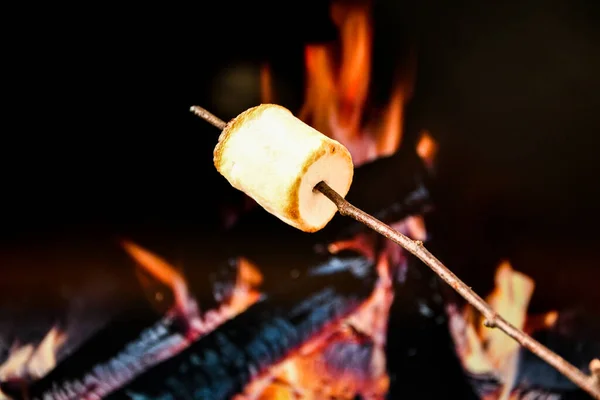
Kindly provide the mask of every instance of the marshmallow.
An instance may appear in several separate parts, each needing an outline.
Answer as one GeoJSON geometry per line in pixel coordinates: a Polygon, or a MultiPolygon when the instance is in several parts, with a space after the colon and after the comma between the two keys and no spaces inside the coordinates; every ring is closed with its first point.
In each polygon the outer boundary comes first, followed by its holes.
{"type": "Polygon", "coordinates": [[[244,192],[270,213],[292,226],[306,232],[315,232],[325,227],[335,214],[337,210],[336,206],[320,192],[312,190],[322,180],[343,197],[348,193],[353,178],[354,168],[350,153],[342,144],[324,135],[295,117],[289,110],[278,105],[263,104],[242,113],[228,123],[220,136],[214,151],[214,163],[216,168],[229,182],[235,188],[244,192]]]}

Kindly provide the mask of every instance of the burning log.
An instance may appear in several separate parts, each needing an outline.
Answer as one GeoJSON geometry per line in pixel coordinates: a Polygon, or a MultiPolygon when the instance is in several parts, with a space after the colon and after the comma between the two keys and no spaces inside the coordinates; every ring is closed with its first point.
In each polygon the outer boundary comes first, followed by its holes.
{"type": "Polygon", "coordinates": [[[246,111],[225,127],[214,150],[214,162],[217,169],[233,186],[243,191],[264,208],[287,223],[305,232],[316,232],[326,226],[336,213],[335,206],[313,192],[314,185],[322,180],[326,180],[345,196],[351,185],[354,169],[351,156],[348,150],[338,142],[325,136],[297,118],[286,108],[271,104],[263,104],[246,111]],[[280,174],[273,174],[273,164],[286,173],[280,174]],[[282,137],[280,131],[285,131],[286,135],[282,137]]]}
{"type": "MultiPolygon", "coordinates": [[[[516,362],[514,366],[514,382],[507,383],[495,373],[491,372],[474,373],[467,371],[467,376],[471,385],[480,398],[500,398],[499,394],[505,391],[511,398],[528,399],[585,399],[590,398],[580,388],[549,365],[529,351],[523,348],[519,348],[514,356],[516,362]]],[[[561,327],[557,325],[534,334],[531,336],[550,349],[560,354],[571,363],[587,373],[592,372],[592,364],[588,361],[595,355],[600,354],[600,342],[567,337],[559,333],[561,327]]]]}
{"type": "MultiPolygon", "coordinates": [[[[2,389],[11,385],[17,388],[23,385],[24,382],[29,379],[36,379],[44,375],[56,365],[57,353],[62,349],[67,338],[66,333],[55,324],[37,346],[31,343],[16,348],[9,353],[9,357],[0,367],[0,381],[3,385],[2,389]]],[[[0,399],[4,399],[4,393],[0,390],[0,399]]]]}
{"type": "Polygon", "coordinates": [[[247,261],[240,258],[219,268],[221,279],[213,280],[209,297],[215,297],[219,306],[200,313],[196,304],[196,298],[191,298],[182,276],[163,260],[133,243],[126,243],[132,255],[141,266],[172,289],[174,303],[163,315],[146,303],[141,307],[134,307],[123,312],[102,329],[84,343],[41,379],[34,382],[24,389],[14,382],[4,383],[1,388],[15,398],[38,398],[81,399],[91,392],[101,394],[116,389],[146,369],[175,354],[188,345],[189,341],[205,333],[248,306],[258,298],[251,288],[260,283],[261,278],[247,261]],[[229,273],[232,268],[238,271],[234,274],[229,273]]]}
{"type": "MultiPolygon", "coordinates": [[[[575,384],[528,350],[521,347],[500,332],[491,331],[483,326],[470,307],[466,306],[461,316],[457,311],[457,307],[452,305],[448,307],[450,328],[459,358],[472,386],[481,398],[506,398],[502,396],[518,396],[518,398],[569,398],[583,394],[575,384]]],[[[554,311],[539,315],[527,315],[527,308],[534,289],[534,280],[519,272],[514,271],[508,262],[502,262],[498,268],[496,275],[496,287],[487,299],[496,312],[500,312],[515,325],[523,329],[541,343],[559,354],[582,371],[589,372],[588,363],[595,355],[600,354],[600,332],[593,332],[593,318],[589,315],[584,318],[587,322],[585,327],[579,326],[568,313],[560,314],[554,311]]]]}
{"type": "Polygon", "coordinates": [[[108,326],[101,330],[83,344],[45,376],[24,389],[12,387],[4,383],[1,389],[16,399],[37,398],[78,398],[102,382],[108,382],[112,385],[117,386],[155,363],[162,357],[161,353],[180,346],[185,340],[185,335],[178,320],[172,316],[160,318],[153,309],[132,308],[110,322],[108,326]]]}
{"type": "MultiPolygon", "coordinates": [[[[519,362],[517,370],[515,391],[526,394],[537,390],[563,398],[585,398],[586,394],[582,391],[572,382],[559,373],[528,350],[521,348],[519,352],[519,362]]],[[[554,325],[546,329],[536,332],[532,336],[541,343],[561,355],[571,363],[581,370],[587,373],[591,372],[590,360],[594,357],[600,355],[600,338],[596,336],[595,340],[584,339],[576,337],[567,337],[560,333],[560,317],[554,325]]]]}
{"type": "MultiPolygon", "coordinates": [[[[440,261],[424,247],[422,240],[414,240],[401,233],[351,204],[325,182],[321,181],[313,187],[313,192],[319,192],[330,200],[337,207],[340,214],[348,216],[365,225],[388,239],[404,248],[422,261],[483,315],[485,319],[484,325],[488,328],[497,328],[521,345],[534,353],[565,375],[580,387],[600,400],[600,388],[597,387],[594,376],[589,376],[512,324],[498,313],[468,286],[455,275],[440,261]]],[[[222,130],[229,125],[200,107],[194,106],[190,110],[222,130]]],[[[285,221],[276,209],[266,209],[285,221]]],[[[293,174],[301,173],[302,169],[287,171],[293,174]]],[[[274,193],[267,192],[263,195],[273,197],[274,193]]],[[[276,172],[274,179],[283,180],[276,172]]],[[[262,165],[257,160],[257,165],[262,165]]],[[[336,168],[335,164],[330,167],[336,168]]],[[[275,169],[279,166],[273,166],[275,169]]],[[[236,122],[235,118],[232,123],[236,122]]]]}
{"type": "MultiPolygon", "coordinates": [[[[384,399],[389,388],[389,377],[387,372],[386,335],[390,307],[395,297],[389,273],[388,257],[382,254],[377,265],[379,279],[375,288],[370,297],[361,306],[334,329],[334,333],[305,347],[272,370],[272,375],[275,379],[265,388],[265,382],[254,382],[244,390],[244,398],[265,400],[276,398],[336,399],[345,400],[360,398],[384,399]]],[[[349,257],[344,260],[340,259],[343,253],[354,254],[349,250],[342,250],[329,262],[311,273],[326,274],[336,273],[341,268],[351,268],[355,274],[366,275],[372,263],[365,263],[362,258],[349,257]]]]}
{"type": "Polygon", "coordinates": [[[242,392],[248,383],[267,374],[270,369],[291,355],[330,333],[339,321],[353,312],[372,294],[376,280],[373,265],[361,258],[341,261],[347,267],[334,273],[305,275],[291,286],[270,295],[200,339],[179,354],[149,370],[127,385],[107,397],[112,400],[123,399],[194,398],[227,399],[242,392]]]}

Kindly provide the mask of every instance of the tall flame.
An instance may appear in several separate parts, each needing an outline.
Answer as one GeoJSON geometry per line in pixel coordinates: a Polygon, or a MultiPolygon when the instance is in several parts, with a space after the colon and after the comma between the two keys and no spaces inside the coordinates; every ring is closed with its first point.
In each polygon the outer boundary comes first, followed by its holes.
{"type": "MultiPolygon", "coordinates": [[[[132,242],[128,241],[123,241],[122,246],[126,251],[137,263],[140,267],[150,275],[163,284],[169,287],[172,291],[174,296],[176,309],[180,311],[182,315],[190,315],[196,311],[190,309],[191,302],[189,296],[187,284],[183,275],[166,261],[151,252],[132,242]]],[[[160,297],[160,292],[156,294],[160,297]]]]}
{"type": "MultiPolygon", "coordinates": [[[[373,35],[370,3],[366,1],[349,3],[333,2],[330,14],[340,33],[339,42],[306,46],[304,53],[306,80],[304,103],[297,115],[321,132],[343,143],[351,151],[356,166],[394,153],[402,143],[404,108],[412,93],[412,75],[396,81],[386,105],[380,110],[369,110],[373,35]]],[[[305,399],[352,398],[359,393],[374,399],[384,399],[389,386],[384,349],[389,310],[393,300],[390,265],[400,263],[398,255],[388,249],[382,254],[376,254],[371,243],[363,239],[356,241],[334,243],[329,248],[331,254],[350,247],[362,251],[365,256],[377,259],[377,268],[380,275],[380,284],[360,310],[331,332],[326,341],[310,344],[273,370],[265,380],[253,382],[245,391],[249,398],[272,399],[289,399],[301,397],[305,399]],[[342,349],[353,349],[353,345],[371,351],[367,365],[336,370],[329,367],[327,357],[334,357],[342,349]],[[329,382],[323,386],[323,379],[329,382]]],[[[257,288],[263,279],[256,267],[242,257],[238,261],[238,277],[232,298],[219,309],[201,313],[190,293],[183,273],[158,256],[132,242],[123,242],[123,247],[146,274],[170,288],[174,295],[173,311],[190,320],[191,340],[211,331],[226,320],[241,312],[258,300],[261,294],[257,288]]],[[[38,346],[27,345],[14,349],[8,362],[0,368],[0,379],[24,374],[41,376],[55,365],[55,353],[66,338],[54,327],[38,346]]],[[[276,101],[270,67],[266,64],[261,71],[260,81],[263,104],[276,101]]],[[[408,234],[421,240],[427,238],[423,220],[415,216],[404,221],[401,228],[408,234]]],[[[423,136],[416,150],[426,163],[431,163],[435,154],[435,143],[430,136],[423,136]]]]}
{"type": "MultiPolygon", "coordinates": [[[[371,81],[372,45],[373,36],[370,1],[354,2],[333,2],[331,9],[331,16],[339,31],[339,41],[332,43],[308,45],[304,49],[305,83],[304,103],[298,113],[298,117],[324,134],[344,144],[351,152],[355,166],[395,153],[402,141],[404,108],[412,92],[412,76],[408,75],[397,80],[386,105],[380,110],[370,110],[368,102],[371,81]]],[[[276,368],[264,381],[256,381],[244,391],[248,397],[261,399],[349,399],[361,394],[365,398],[384,399],[389,387],[389,378],[386,371],[385,342],[389,312],[394,296],[391,281],[399,273],[393,269],[404,264],[401,252],[397,246],[388,246],[378,253],[370,235],[359,235],[353,239],[335,242],[328,246],[328,251],[333,254],[350,248],[377,262],[380,283],[369,300],[324,342],[314,343],[276,368]],[[358,368],[346,365],[339,369],[332,368],[331,354],[350,351],[357,348],[370,351],[368,359],[358,368]]],[[[415,238],[425,241],[427,234],[422,217],[412,217],[402,222],[397,228],[415,238]]],[[[267,64],[261,70],[262,103],[273,102],[275,94],[271,82],[271,70],[267,64]]],[[[426,162],[435,156],[434,140],[430,138],[430,147],[419,154],[426,162]]]]}
{"type": "MultiPolygon", "coordinates": [[[[411,95],[412,83],[411,77],[399,79],[393,90],[387,105],[376,116],[366,111],[371,80],[372,40],[371,7],[369,2],[355,2],[351,3],[333,2],[331,9],[332,19],[339,29],[340,37],[339,42],[323,44],[307,45],[304,52],[306,85],[304,103],[298,114],[300,118],[324,134],[343,143],[351,153],[356,166],[377,158],[395,153],[401,143],[404,106],[411,95]]],[[[265,65],[261,72],[262,102],[273,102],[274,97],[269,66],[265,65]]]]}

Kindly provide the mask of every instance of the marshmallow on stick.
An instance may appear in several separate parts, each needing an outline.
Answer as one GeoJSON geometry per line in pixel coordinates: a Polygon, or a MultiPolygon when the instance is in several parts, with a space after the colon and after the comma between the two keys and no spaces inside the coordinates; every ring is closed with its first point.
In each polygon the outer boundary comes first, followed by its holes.
{"type": "MultiPolygon", "coordinates": [[[[328,138],[296,118],[286,109],[280,106],[265,104],[248,110],[227,124],[201,107],[193,106],[190,110],[223,131],[214,152],[215,167],[235,187],[249,195],[268,211],[290,225],[307,232],[314,232],[323,228],[332,219],[338,207],[343,215],[349,216],[403,247],[422,261],[472,305],[486,318],[486,326],[498,328],[562,373],[578,386],[600,400],[600,388],[597,381],[510,323],[499,315],[479,296],[426,249],[421,241],[411,239],[344,200],[353,179],[353,164],[348,150],[338,142],[328,138]],[[323,196],[316,194],[317,189],[323,196]]],[[[596,359],[590,366],[596,376],[596,359]]]]}
{"type": "Polygon", "coordinates": [[[306,232],[315,232],[325,227],[337,211],[335,204],[322,194],[312,189],[322,180],[343,197],[347,194],[350,188],[354,171],[352,159],[348,150],[340,143],[324,135],[295,117],[289,110],[278,105],[263,104],[242,113],[228,123],[220,136],[214,151],[214,163],[216,168],[229,182],[235,188],[244,192],[269,212],[288,224],[306,232]]]}

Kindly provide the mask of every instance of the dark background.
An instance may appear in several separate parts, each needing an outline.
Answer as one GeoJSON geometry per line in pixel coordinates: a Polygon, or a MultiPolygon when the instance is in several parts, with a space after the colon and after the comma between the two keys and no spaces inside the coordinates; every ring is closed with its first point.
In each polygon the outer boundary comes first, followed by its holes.
{"type": "MultiPolygon", "coordinates": [[[[271,60],[281,101],[292,110],[301,105],[303,78],[302,49],[305,42],[334,39],[337,35],[329,20],[327,1],[246,3],[212,2],[182,7],[145,5],[141,7],[86,6],[82,8],[38,8],[6,14],[23,19],[11,32],[5,64],[10,72],[3,77],[9,104],[2,145],[3,199],[1,235],[5,250],[62,237],[137,232],[148,234],[212,231],[218,217],[215,208],[234,193],[212,167],[211,152],[218,132],[188,113],[189,104],[202,104],[226,119],[259,101],[258,83],[251,84],[257,63],[271,60]],[[235,80],[226,68],[251,77],[235,80]]],[[[583,295],[598,296],[591,286],[596,275],[598,228],[597,159],[600,99],[599,4],[593,1],[529,1],[514,3],[459,1],[458,2],[375,1],[375,41],[373,93],[382,100],[391,86],[392,72],[409,46],[418,49],[418,69],[415,95],[408,108],[407,136],[428,128],[441,145],[438,169],[438,213],[432,229],[449,264],[477,280],[488,274],[490,259],[509,256],[520,270],[535,272],[543,293],[575,301],[583,295]]]]}
{"type": "MultiPolygon", "coordinates": [[[[243,3],[222,1],[183,6],[145,4],[141,7],[94,5],[58,9],[56,5],[7,13],[17,22],[8,36],[4,95],[8,103],[0,161],[3,174],[0,259],[4,270],[0,285],[3,301],[24,304],[43,313],[58,302],[56,292],[66,282],[75,287],[93,276],[110,275],[114,268],[131,268],[115,245],[117,237],[130,237],[163,254],[172,254],[192,265],[199,265],[219,223],[218,207],[238,196],[212,167],[212,151],[218,131],[188,113],[191,104],[201,104],[226,119],[259,102],[257,65],[270,60],[282,103],[295,111],[301,103],[303,82],[302,48],[307,42],[333,39],[337,33],[329,21],[327,1],[243,3]]],[[[440,257],[477,290],[485,294],[492,286],[492,272],[501,258],[509,258],[516,268],[533,276],[538,284],[532,309],[587,307],[597,311],[600,301],[598,260],[598,159],[600,123],[600,3],[592,0],[529,0],[520,2],[462,1],[378,1],[374,5],[375,35],[373,102],[383,101],[391,86],[393,71],[409,49],[417,49],[418,65],[415,94],[407,109],[407,135],[414,137],[421,128],[429,129],[440,145],[435,193],[438,212],[428,222],[440,257]]]]}

